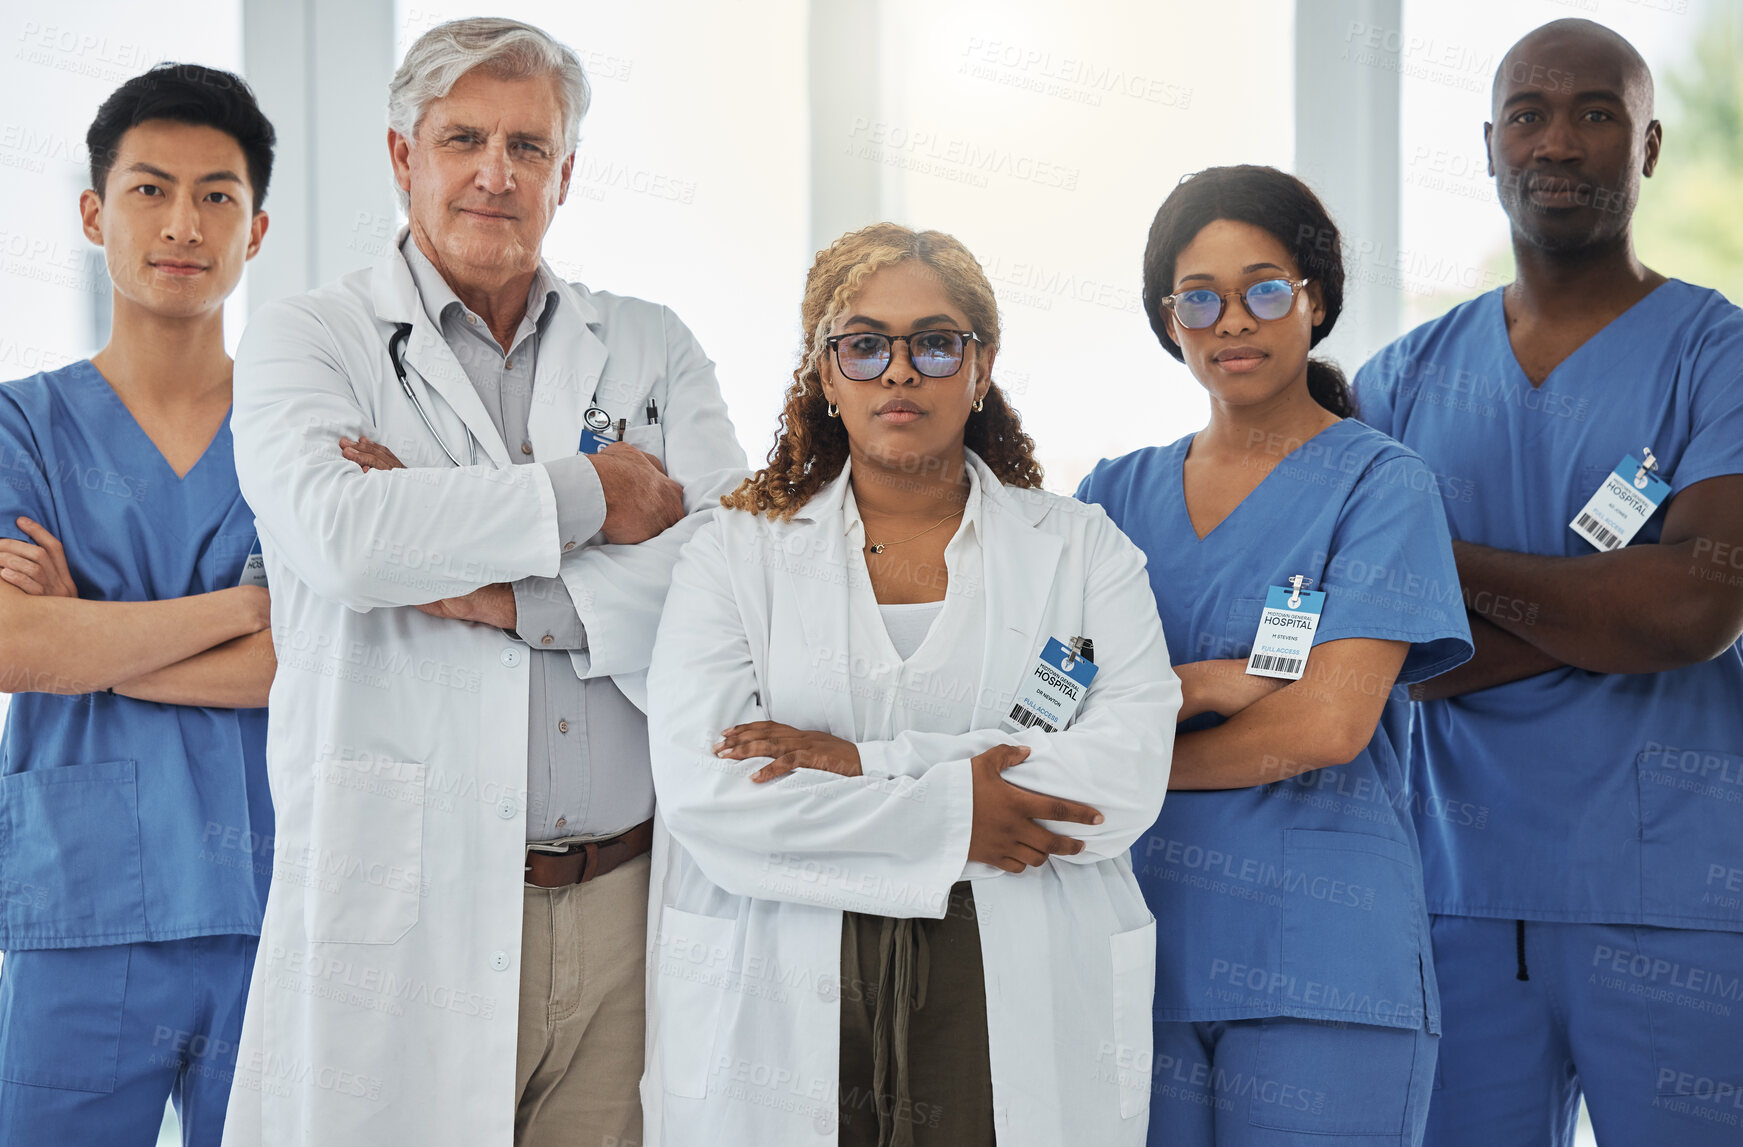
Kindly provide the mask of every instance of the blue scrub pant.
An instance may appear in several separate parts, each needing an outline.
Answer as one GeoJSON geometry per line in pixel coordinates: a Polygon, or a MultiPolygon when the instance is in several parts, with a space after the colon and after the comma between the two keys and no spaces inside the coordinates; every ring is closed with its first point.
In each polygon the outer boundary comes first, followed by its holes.
{"type": "Polygon", "coordinates": [[[1285,1017],[1221,1022],[1156,1022],[1148,1143],[1152,1147],[1331,1147],[1414,1147],[1421,1142],[1439,1038],[1419,1030],[1285,1017]]]}
{"type": "Polygon", "coordinates": [[[1438,915],[1431,920],[1435,959],[1442,997],[1444,1033],[1426,1143],[1430,1147],[1566,1147],[1574,1142],[1578,1098],[1583,1091],[1599,1147],[1734,1147],[1743,1141],[1743,934],[1617,925],[1524,922],[1522,943],[1517,921],[1438,915]]]}
{"type": "Polygon", "coordinates": [[[9,952],[0,966],[0,1147],[152,1147],[163,1123],[166,1098],[174,1099],[186,1147],[219,1147],[257,937],[222,935],[173,941],[97,947],[9,952]]]}

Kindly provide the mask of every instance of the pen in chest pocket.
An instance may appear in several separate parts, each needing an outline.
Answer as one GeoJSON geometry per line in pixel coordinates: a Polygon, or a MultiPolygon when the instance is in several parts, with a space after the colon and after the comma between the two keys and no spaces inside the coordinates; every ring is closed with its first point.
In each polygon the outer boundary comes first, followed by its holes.
{"type": "MultiPolygon", "coordinates": [[[[620,442],[626,440],[627,418],[618,418],[614,424],[609,413],[595,403],[589,405],[583,416],[584,426],[577,451],[586,454],[596,453],[613,442],[620,442]]],[[[659,413],[656,400],[650,397],[645,410],[647,425],[659,426],[659,413]]]]}

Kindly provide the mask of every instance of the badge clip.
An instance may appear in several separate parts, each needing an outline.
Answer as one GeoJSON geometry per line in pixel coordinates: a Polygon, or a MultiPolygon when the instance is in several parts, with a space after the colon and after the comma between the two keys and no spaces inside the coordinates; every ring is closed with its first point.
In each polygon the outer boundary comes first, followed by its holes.
{"type": "Polygon", "coordinates": [[[1288,603],[1290,609],[1299,609],[1302,603],[1302,594],[1304,589],[1312,584],[1313,579],[1297,574],[1287,579],[1291,592],[1288,603]]]}
{"type": "Polygon", "coordinates": [[[1075,669],[1079,660],[1093,664],[1094,652],[1094,645],[1092,639],[1081,636],[1073,636],[1068,643],[1070,652],[1061,665],[1068,671],[1075,669]]]}
{"type": "Polygon", "coordinates": [[[1657,471],[1658,463],[1652,452],[1651,448],[1648,446],[1643,448],[1644,460],[1637,469],[1634,480],[1634,484],[1637,489],[1646,489],[1649,483],[1648,473],[1657,471]]]}

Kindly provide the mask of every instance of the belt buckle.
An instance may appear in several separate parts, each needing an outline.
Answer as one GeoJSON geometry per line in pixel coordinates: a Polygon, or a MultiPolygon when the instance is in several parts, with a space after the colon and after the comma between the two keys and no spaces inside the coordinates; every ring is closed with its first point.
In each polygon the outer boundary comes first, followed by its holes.
{"type": "MultiPolygon", "coordinates": [[[[554,858],[565,858],[581,854],[581,864],[576,876],[570,884],[579,884],[585,882],[591,869],[597,867],[598,857],[598,842],[578,842],[565,847],[560,851],[554,851],[531,848],[527,849],[527,861],[523,866],[523,883],[533,883],[524,877],[531,874],[533,868],[532,855],[539,855],[554,858]]],[[[560,887],[568,885],[556,885],[560,887]]]]}

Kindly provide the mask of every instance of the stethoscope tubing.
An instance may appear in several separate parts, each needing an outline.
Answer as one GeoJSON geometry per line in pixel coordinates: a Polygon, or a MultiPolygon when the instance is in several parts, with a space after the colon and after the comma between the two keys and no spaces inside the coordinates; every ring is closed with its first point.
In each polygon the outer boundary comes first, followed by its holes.
{"type": "Polygon", "coordinates": [[[401,388],[428,431],[444,454],[454,466],[460,467],[464,465],[449,449],[442,437],[433,425],[410,383],[403,362],[403,348],[412,331],[412,324],[400,323],[387,343],[392,364],[401,388]]]}

